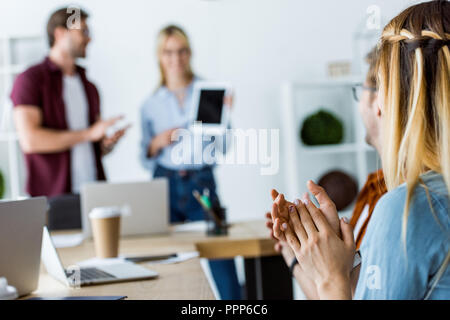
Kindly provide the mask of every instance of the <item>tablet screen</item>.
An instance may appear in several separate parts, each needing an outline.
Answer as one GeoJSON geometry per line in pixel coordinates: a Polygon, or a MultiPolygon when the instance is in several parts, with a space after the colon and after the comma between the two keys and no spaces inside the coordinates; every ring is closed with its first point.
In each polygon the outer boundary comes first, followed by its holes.
{"type": "Polygon", "coordinates": [[[201,121],[202,123],[215,124],[220,124],[222,115],[223,103],[225,93],[225,89],[219,90],[215,90],[201,89],[200,94],[199,104],[197,116],[197,121],[201,121]]]}

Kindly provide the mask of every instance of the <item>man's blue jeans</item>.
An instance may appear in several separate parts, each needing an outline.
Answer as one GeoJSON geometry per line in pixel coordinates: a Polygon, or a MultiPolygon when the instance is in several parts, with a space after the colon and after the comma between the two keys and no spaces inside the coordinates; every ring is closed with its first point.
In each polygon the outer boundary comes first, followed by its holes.
{"type": "MultiPolygon", "coordinates": [[[[157,166],[153,177],[167,177],[169,181],[170,213],[170,223],[205,220],[205,213],[191,193],[196,190],[202,193],[204,189],[208,189],[211,201],[217,200],[216,187],[212,170],[209,166],[199,170],[179,171],[171,170],[157,166]]],[[[233,259],[216,259],[214,260],[208,260],[211,272],[222,300],[241,300],[241,291],[237,276],[235,265],[233,259]]]]}

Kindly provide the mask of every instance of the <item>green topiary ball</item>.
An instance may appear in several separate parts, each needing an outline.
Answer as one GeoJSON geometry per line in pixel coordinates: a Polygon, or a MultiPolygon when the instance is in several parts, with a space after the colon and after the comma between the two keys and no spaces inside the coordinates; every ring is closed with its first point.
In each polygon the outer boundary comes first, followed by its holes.
{"type": "Polygon", "coordinates": [[[5,182],[4,177],[1,171],[0,172],[0,199],[2,199],[4,195],[5,189],[5,182]]]}
{"type": "Polygon", "coordinates": [[[321,109],[318,112],[311,115],[306,118],[303,123],[300,134],[301,139],[305,145],[316,145],[337,144],[342,142],[343,136],[343,125],[340,119],[339,119],[333,114],[325,110],[321,109]]]}

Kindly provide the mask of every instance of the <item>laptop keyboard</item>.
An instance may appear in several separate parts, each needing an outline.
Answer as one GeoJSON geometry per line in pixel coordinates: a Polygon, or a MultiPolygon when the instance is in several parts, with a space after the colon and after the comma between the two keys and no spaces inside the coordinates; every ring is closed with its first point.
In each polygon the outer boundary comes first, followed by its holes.
{"type": "MultiPolygon", "coordinates": [[[[81,268],[80,271],[80,279],[81,283],[89,283],[94,281],[105,280],[115,279],[116,277],[108,273],[103,271],[96,268],[81,268]]],[[[70,277],[71,276],[73,275],[73,271],[71,272],[66,271],[66,276],[70,277]]]]}

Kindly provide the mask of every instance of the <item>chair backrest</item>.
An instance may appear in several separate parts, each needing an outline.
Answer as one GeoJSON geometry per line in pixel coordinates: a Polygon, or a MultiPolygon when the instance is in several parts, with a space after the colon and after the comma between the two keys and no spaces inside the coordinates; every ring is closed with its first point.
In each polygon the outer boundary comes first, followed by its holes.
{"type": "Polygon", "coordinates": [[[59,230],[78,229],[82,228],[81,218],[81,214],[80,197],[78,194],[66,194],[64,195],[56,196],[48,199],[49,204],[48,219],[48,229],[51,231],[59,230]]]}

